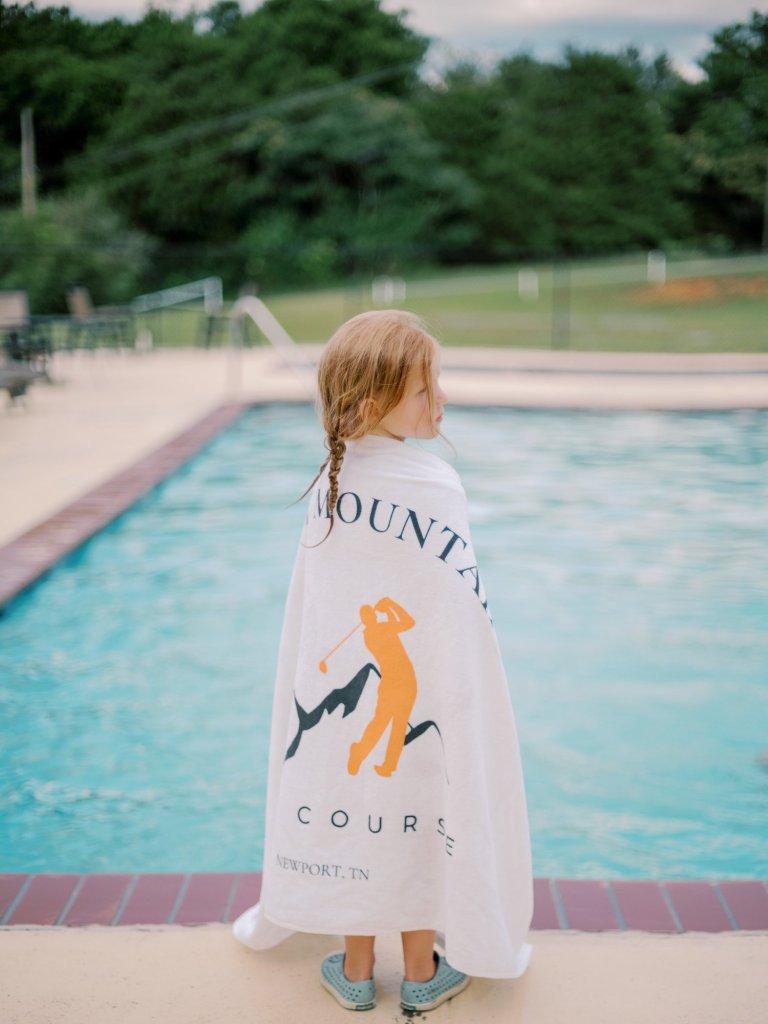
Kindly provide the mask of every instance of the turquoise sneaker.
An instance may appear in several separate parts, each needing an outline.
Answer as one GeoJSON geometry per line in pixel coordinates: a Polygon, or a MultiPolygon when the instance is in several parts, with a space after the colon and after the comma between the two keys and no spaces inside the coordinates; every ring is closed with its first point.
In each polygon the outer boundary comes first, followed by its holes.
{"type": "Polygon", "coordinates": [[[321,985],[345,1008],[353,1010],[368,1010],[375,1007],[375,983],[372,976],[367,980],[359,982],[348,981],[344,973],[345,951],[338,951],[325,957],[321,966],[321,985]]]}
{"type": "Polygon", "coordinates": [[[471,978],[450,966],[444,957],[433,951],[433,956],[436,963],[436,969],[432,979],[422,982],[403,981],[401,985],[401,1008],[410,1011],[427,1011],[435,1008],[462,991],[470,984],[471,978]]]}

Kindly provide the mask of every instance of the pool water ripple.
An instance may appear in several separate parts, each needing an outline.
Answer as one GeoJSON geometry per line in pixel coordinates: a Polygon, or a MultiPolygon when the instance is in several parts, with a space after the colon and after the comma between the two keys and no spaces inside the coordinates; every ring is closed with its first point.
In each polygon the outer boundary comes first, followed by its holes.
{"type": "MultiPolygon", "coordinates": [[[[595,413],[451,410],[445,424],[468,495],[474,540],[507,669],[522,743],[536,875],[594,878],[765,876],[768,868],[768,421],[767,414],[595,413]]],[[[315,474],[324,452],[312,410],[277,406],[249,410],[195,457],[13,603],[0,622],[0,871],[236,871],[260,868],[272,684],[284,601],[304,509],[293,503],[315,474]]]]}

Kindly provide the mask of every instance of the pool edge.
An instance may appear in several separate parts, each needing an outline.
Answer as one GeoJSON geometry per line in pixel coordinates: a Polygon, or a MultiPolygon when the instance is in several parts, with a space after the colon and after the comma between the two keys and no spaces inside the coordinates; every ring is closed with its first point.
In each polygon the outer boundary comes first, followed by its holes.
{"type": "Polygon", "coordinates": [[[84,492],[76,499],[0,547],[0,615],[4,614],[13,601],[52,570],[60,560],[81,546],[106,527],[185,463],[195,456],[220,433],[252,407],[266,403],[251,399],[220,404],[167,441],[157,446],[122,470],[84,492]]]}

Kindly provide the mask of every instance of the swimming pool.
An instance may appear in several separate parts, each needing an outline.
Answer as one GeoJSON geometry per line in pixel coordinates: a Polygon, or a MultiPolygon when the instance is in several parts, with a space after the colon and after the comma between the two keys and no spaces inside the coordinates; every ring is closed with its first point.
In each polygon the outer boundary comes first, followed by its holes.
{"type": "MultiPolygon", "coordinates": [[[[452,410],[446,424],[470,501],[474,539],[507,667],[522,741],[536,874],[579,877],[729,877],[765,875],[768,864],[768,772],[763,758],[768,747],[768,416],[764,413],[694,414],[533,412],[452,410]]],[[[221,871],[259,868],[271,686],[284,597],[303,513],[301,505],[286,507],[308,484],[322,455],[319,430],[310,409],[275,406],[250,410],[185,466],[14,602],[0,622],[0,699],[3,745],[0,767],[0,871],[221,871]]]]}

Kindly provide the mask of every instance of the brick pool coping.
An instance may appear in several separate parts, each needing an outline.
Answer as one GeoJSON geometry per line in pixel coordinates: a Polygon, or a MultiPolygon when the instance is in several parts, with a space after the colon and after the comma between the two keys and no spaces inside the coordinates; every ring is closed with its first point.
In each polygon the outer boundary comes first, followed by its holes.
{"type": "MultiPolygon", "coordinates": [[[[193,925],[230,922],[259,898],[262,874],[254,872],[239,873],[49,874],[0,874],[0,927],[27,926],[86,926],[193,925]]],[[[573,930],[587,932],[616,932],[629,930],[658,933],[768,931],[768,882],[742,879],[713,881],[599,880],[535,878],[533,930],[573,930]]]]}
{"type": "Polygon", "coordinates": [[[79,497],[56,513],[0,547],[0,615],[6,605],[48,572],[61,559],[108,525],[154,487],[196,454],[211,440],[257,401],[223,403],[174,437],[128,467],[79,497]]]}
{"type": "MultiPolygon", "coordinates": [[[[0,927],[22,925],[85,925],[196,924],[230,921],[259,899],[261,873],[93,874],[0,874],[0,927]]],[[[536,878],[533,928],[591,931],[641,930],[655,932],[768,930],[768,884],[760,880],[686,881],[621,880],[611,881],[536,878]]],[[[0,548],[0,610],[49,571],[58,561],[101,530],[195,454],[246,410],[261,402],[253,400],[223,403],[166,443],[0,548]]]]}

